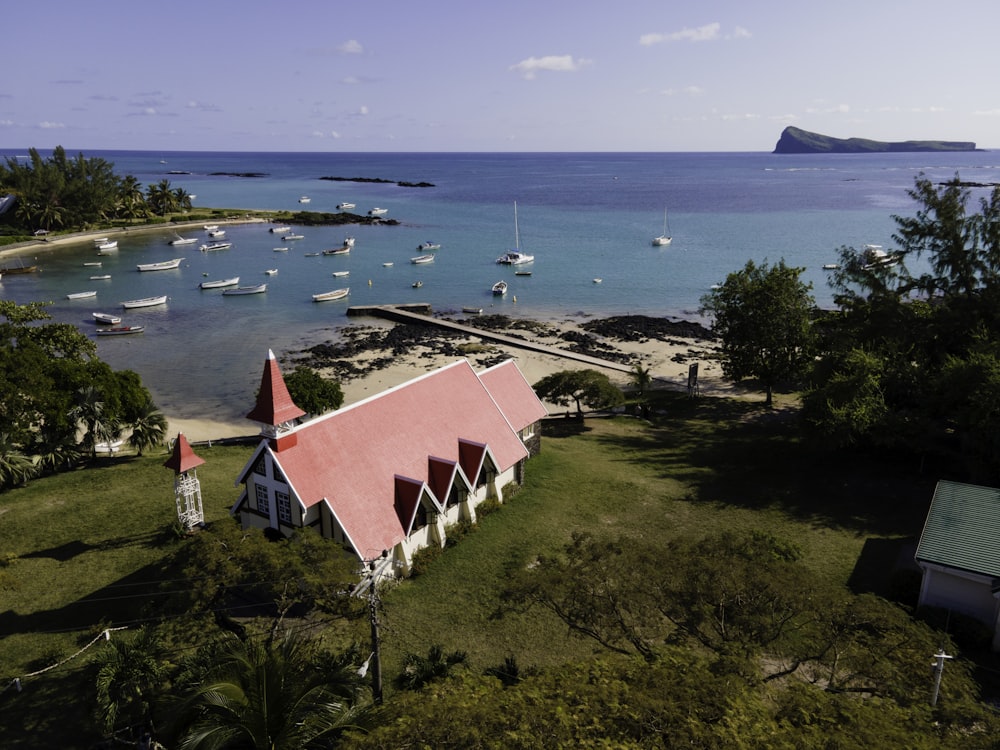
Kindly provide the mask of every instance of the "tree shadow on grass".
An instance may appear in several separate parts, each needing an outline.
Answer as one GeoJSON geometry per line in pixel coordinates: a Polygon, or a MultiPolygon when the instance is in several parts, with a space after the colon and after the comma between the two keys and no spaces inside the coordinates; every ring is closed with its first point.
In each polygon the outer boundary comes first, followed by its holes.
{"type": "Polygon", "coordinates": [[[684,499],[748,509],[779,509],[804,523],[885,535],[919,534],[938,474],[925,469],[922,474],[916,458],[885,453],[823,450],[802,438],[796,409],[769,410],[760,403],[724,398],[690,398],[680,395],[672,399],[662,399],[649,429],[632,432],[625,436],[606,434],[597,439],[608,442],[610,454],[642,466],[647,471],[651,465],[659,476],[689,487],[684,499]]]}
{"type": "Polygon", "coordinates": [[[79,540],[74,540],[58,546],[19,555],[22,558],[49,558],[61,562],[66,562],[81,554],[96,550],[110,550],[137,546],[152,547],[162,543],[165,534],[161,532],[150,533],[104,540],[97,544],[93,544],[79,540]]]}

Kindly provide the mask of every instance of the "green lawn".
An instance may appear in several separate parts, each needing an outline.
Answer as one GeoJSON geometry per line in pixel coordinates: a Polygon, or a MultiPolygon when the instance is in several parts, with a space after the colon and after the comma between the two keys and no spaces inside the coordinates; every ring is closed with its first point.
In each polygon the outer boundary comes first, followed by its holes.
{"type": "MultiPolygon", "coordinates": [[[[387,686],[407,651],[425,655],[432,644],[467,652],[475,670],[496,664],[512,653],[523,666],[546,666],[585,656],[594,650],[591,643],[568,637],[564,627],[541,611],[498,617],[499,593],[509,572],[562,549],[573,531],[663,539],[727,529],[762,529],[801,544],[808,564],[834,582],[878,589],[887,586],[889,570],[879,561],[866,562],[866,550],[873,545],[898,551],[900,541],[918,535],[938,473],[883,456],[817,453],[798,439],[793,412],[770,412],[744,401],[663,394],[655,424],[627,418],[553,421],[545,424],[542,453],[528,462],[525,486],[457,545],[447,548],[426,574],[393,587],[383,598],[384,673],[387,686]]],[[[130,621],[157,586],[160,566],[184,541],[171,532],[175,514],[172,472],[162,467],[164,452],[155,455],[100,463],[94,468],[42,479],[0,497],[0,690],[11,680],[68,657],[109,623],[130,621]]],[[[90,701],[89,686],[75,684],[86,655],[27,683],[17,716],[0,709],[0,737],[11,727],[39,726],[26,718],[75,692],[74,701],[90,701]]],[[[232,483],[252,448],[218,446],[195,449],[207,461],[199,470],[207,520],[225,519],[238,491],[232,483]]],[[[357,638],[367,640],[365,625],[358,622],[357,638]]]]}

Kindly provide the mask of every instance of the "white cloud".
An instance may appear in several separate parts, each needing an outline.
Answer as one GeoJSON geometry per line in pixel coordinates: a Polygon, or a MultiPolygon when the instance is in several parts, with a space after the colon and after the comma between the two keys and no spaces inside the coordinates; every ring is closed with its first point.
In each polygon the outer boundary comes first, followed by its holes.
{"type": "Polygon", "coordinates": [[[356,40],[351,39],[338,46],[338,51],[342,54],[362,54],[364,50],[362,44],[356,40]]]}
{"type": "Polygon", "coordinates": [[[706,92],[700,86],[690,85],[678,88],[663,89],[659,93],[665,96],[675,96],[679,95],[696,96],[701,96],[706,92]]]}
{"type": "Polygon", "coordinates": [[[64,123],[52,122],[46,121],[38,123],[38,127],[42,129],[58,129],[66,127],[64,123]]]}
{"type": "Polygon", "coordinates": [[[835,105],[824,107],[811,107],[806,109],[806,114],[845,114],[850,112],[850,105],[844,104],[835,105]]]}
{"type": "Polygon", "coordinates": [[[981,116],[996,117],[1000,116],[1000,108],[993,108],[995,109],[983,110],[977,110],[972,113],[976,116],[981,116]]]}
{"type": "MultiPolygon", "coordinates": [[[[639,40],[640,45],[645,46],[674,41],[688,41],[693,42],[712,41],[720,38],[721,24],[716,21],[693,29],[685,28],[678,32],[666,33],[653,33],[643,34],[639,40]]],[[[741,32],[749,36],[749,32],[740,29],[741,32]]]]}
{"type": "Polygon", "coordinates": [[[732,34],[728,35],[727,38],[733,38],[740,39],[749,38],[753,35],[748,30],[742,27],[737,26],[732,34]]]}
{"type": "Polygon", "coordinates": [[[591,60],[581,58],[575,59],[570,55],[557,56],[551,55],[538,58],[532,56],[509,67],[509,70],[519,72],[523,78],[530,80],[536,78],[538,71],[561,72],[576,72],[592,64],[591,60]]]}
{"type": "Polygon", "coordinates": [[[337,131],[330,131],[329,135],[333,138],[336,139],[342,138],[339,132],[337,131]]]}
{"type": "Polygon", "coordinates": [[[756,120],[761,119],[761,115],[750,113],[743,113],[741,114],[737,113],[735,114],[723,114],[720,118],[724,121],[739,121],[756,120]]]}
{"type": "Polygon", "coordinates": [[[11,120],[0,120],[0,126],[6,127],[13,126],[14,124],[15,123],[11,120]]]}

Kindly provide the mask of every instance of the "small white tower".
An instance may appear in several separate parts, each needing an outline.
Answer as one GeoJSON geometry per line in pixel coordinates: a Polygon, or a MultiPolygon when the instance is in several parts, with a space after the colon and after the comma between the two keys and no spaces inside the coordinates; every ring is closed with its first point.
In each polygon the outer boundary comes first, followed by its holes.
{"type": "Polygon", "coordinates": [[[204,523],[204,517],[200,485],[195,469],[205,461],[197,456],[182,433],[178,433],[171,457],[162,465],[175,471],[175,497],[178,519],[186,531],[204,523]]]}

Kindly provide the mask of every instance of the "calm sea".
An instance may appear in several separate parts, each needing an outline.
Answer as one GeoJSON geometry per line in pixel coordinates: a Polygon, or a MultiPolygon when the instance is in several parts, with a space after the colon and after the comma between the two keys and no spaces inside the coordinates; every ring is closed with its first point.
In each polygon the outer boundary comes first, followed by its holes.
{"type": "MultiPolygon", "coordinates": [[[[696,318],[700,297],[749,259],[800,265],[820,305],[831,304],[822,264],[836,260],[836,248],[874,243],[893,247],[894,215],[912,215],[916,207],[906,193],[921,172],[937,182],[955,176],[981,183],[1000,182],[1000,153],[779,156],[766,153],[584,154],[384,154],[152,152],[92,151],[86,157],[101,157],[147,184],[165,179],[195,195],[195,206],[330,211],[343,201],[357,203],[356,213],[383,206],[399,226],[300,228],[303,240],[284,242],[261,225],[228,227],[232,250],[203,254],[196,245],[170,247],[171,232],[121,238],[118,252],[97,258],[92,242],[37,253],[42,273],[2,278],[0,297],[18,301],[51,300],[53,317],[93,334],[92,310],[119,311],[122,300],[161,294],[171,296],[167,306],[125,314],[125,323],[145,325],[143,336],[99,338],[99,354],[114,367],[136,369],[169,416],[234,420],[247,412],[268,347],[280,357],[316,342],[336,338],[348,305],[425,301],[441,312],[472,306],[519,316],[557,319],[581,315],[639,314],[696,318]],[[268,294],[224,298],[219,291],[199,291],[201,280],[238,276],[243,284],[268,282],[268,294]],[[515,243],[515,203],[522,251],[535,255],[528,278],[494,261],[515,243]],[[178,270],[139,274],[136,263],[185,257],[178,270]],[[410,262],[424,240],[442,244],[433,264],[417,266],[410,262]],[[349,301],[312,303],[311,294],[350,285],[349,301]],[[308,256],[341,243],[347,233],[357,238],[349,256],[308,256]],[[673,241],[669,247],[653,248],[651,239],[662,232],[666,209],[673,241]],[[320,181],[324,176],[385,179],[392,183],[320,181]],[[494,299],[489,288],[501,278],[511,286],[506,298],[494,299]],[[97,300],[67,301],[66,294],[97,289],[97,300]],[[433,182],[430,188],[399,187],[398,182],[433,182]],[[90,281],[95,274],[111,274],[111,280],[90,281]],[[100,260],[101,268],[83,265],[100,260]]],[[[6,149],[0,157],[21,157],[26,151],[6,149]]],[[[204,241],[204,231],[187,233],[204,241]]]]}

